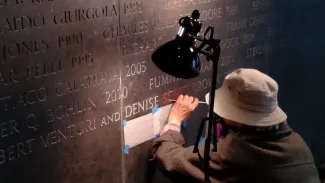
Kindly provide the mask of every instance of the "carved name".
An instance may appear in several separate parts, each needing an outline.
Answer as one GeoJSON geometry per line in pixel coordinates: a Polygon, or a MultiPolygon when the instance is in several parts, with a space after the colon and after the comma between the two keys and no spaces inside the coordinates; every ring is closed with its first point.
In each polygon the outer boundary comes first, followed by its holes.
{"type": "Polygon", "coordinates": [[[124,106],[123,111],[123,115],[124,119],[131,119],[132,117],[133,116],[139,113],[144,112],[150,111],[154,106],[158,104],[158,96],[154,96],[156,97],[151,97],[143,100],[139,102],[134,103],[129,105],[124,106]]]}
{"type": "Polygon", "coordinates": [[[162,75],[154,77],[149,79],[149,88],[150,90],[154,88],[158,88],[169,84],[174,83],[182,79],[178,78],[176,78],[170,75],[166,74],[164,75],[162,75]]]}
{"type": "Polygon", "coordinates": [[[23,31],[33,28],[41,28],[45,26],[46,22],[45,23],[45,18],[43,14],[38,14],[34,15],[29,15],[17,17],[5,17],[0,19],[0,35],[7,33],[9,33],[23,31]]]}
{"type": "Polygon", "coordinates": [[[17,5],[31,3],[36,4],[40,4],[44,2],[52,2],[55,0],[0,0],[0,8],[5,7],[7,7],[17,5]]]}
{"type": "Polygon", "coordinates": [[[205,4],[212,3],[216,4],[219,3],[220,0],[167,0],[164,6],[163,5],[164,9],[172,9],[184,7],[191,6],[199,4],[205,4]]]}
{"type": "Polygon", "coordinates": [[[63,71],[62,70],[61,60],[57,60],[59,61],[51,61],[47,63],[44,63],[32,65],[27,66],[26,73],[26,79],[29,80],[41,78],[57,74],[63,71]]]}
{"type": "Polygon", "coordinates": [[[47,52],[49,49],[49,45],[45,39],[41,39],[43,40],[30,40],[13,42],[3,45],[0,44],[0,64],[4,64],[6,60],[11,59],[15,59],[26,56],[39,54],[47,52]]]}
{"type": "Polygon", "coordinates": [[[253,16],[247,19],[245,19],[229,22],[226,24],[227,28],[227,31],[231,32],[240,30],[244,29],[248,27],[252,27],[261,25],[266,24],[269,22],[269,17],[266,15],[261,15],[257,16],[253,16]]]}
{"type": "Polygon", "coordinates": [[[10,145],[9,146],[4,148],[2,147],[0,147],[0,165],[4,164],[13,160],[17,160],[23,157],[23,156],[27,156],[31,154],[33,149],[33,143],[35,139],[29,139],[29,140],[10,145]]]}
{"type": "Polygon", "coordinates": [[[64,11],[55,13],[53,17],[53,20],[56,25],[73,24],[92,20],[97,19],[110,18],[119,16],[118,15],[118,10],[115,4],[111,6],[102,6],[100,7],[83,9],[83,8],[64,11]]]}
{"type": "Polygon", "coordinates": [[[164,39],[160,37],[158,38],[152,39],[147,41],[139,42],[135,42],[129,45],[123,45],[122,48],[122,55],[125,56],[133,56],[138,55],[142,53],[146,53],[154,51],[159,46],[164,43],[164,39]]]}
{"type": "Polygon", "coordinates": [[[52,109],[49,109],[47,110],[48,122],[52,122],[56,120],[62,120],[63,118],[75,115],[82,113],[84,113],[97,107],[97,106],[96,102],[92,99],[88,97],[87,99],[75,101],[70,102],[65,104],[59,105],[59,106],[52,109]]]}
{"type": "Polygon", "coordinates": [[[74,93],[79,91],[88,89],[93,87],[97,87],[103,85],[103,84],[107,84],[120,79],[121,77],[120,73],[116,72],[112,72],[106,71],[108,72],[101,72],[89,75],[79,78],[74,79],[64,82],[57,83],[55,87],[56,87],[56,95],[60,97],[64,96],[70,93],[74,93]]]}
{"type": "Polygon", "coordinates": [[[13,135],[20,132],[19,128],[18,130],[18,125],[16,120],[11,120],[4,122],[0,122],[0,139],[3,138],[13,135]]]}
{"type": "Polygon", "coordinates": [[[113,40],[118,37],[125,37],[133,35],[137,35],[146,33],[149,31],[149,27],[148,26],[149,22],[147,21],[141,21],[143,22],[138,22],[133,24],[121,25],[120,27],[117,25],[113,25],[104,29],[103,33],[103,37],[107,40],[113,40]]]}
{"type": "Polygon", "coordinates": [[[18,83],[17,73],[15,69],[9,69],[11,70],[4,71],[0,71],[0,85],[9,85],[14,83],[18,83]]]}
{"type": "Polygon", "coordinates": [[[15,110],[22,107],[25,107],[29,105],[33,105],[37,103],[41,103],[46,101],[48,99],[49,93],[48,89],[45,87],[41,87],[35,90],[36,89],[34,89],[17,93],[11,95],[5,96],[0,97],[0,109],[4,111],[15,110]]]}

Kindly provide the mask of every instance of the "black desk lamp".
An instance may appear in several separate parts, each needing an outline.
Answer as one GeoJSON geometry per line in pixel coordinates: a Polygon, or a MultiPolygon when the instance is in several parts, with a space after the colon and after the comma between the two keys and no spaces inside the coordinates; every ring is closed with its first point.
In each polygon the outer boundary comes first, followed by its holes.
{"type": "Polygon", "coordinates": [[[209,170],[211,134],[212,129],[214,133],[213,140],[213,151],[217,151],[217,145],[216,132],[217,122],[221,120],[219,116],[215,114],[213,110],[214,106],[214,100],[216,87],[218,63],[221,49],[219,44],[221,40],[213,39],[214,31],[213,27],[208,27],[204,34],[204,37],[199,37],[199,33],[201,29],[202,24],[199,18],[200,14],[198,10],[194,10],[191,16],[182,17],[179,21],[180,28],[176,37],[174,40],[168,42],[160,47],[153,53],[152,58],[157,67],[166,73],[175,77],[186,79],[197,77],[200,73],[200,60],[198,56],[199,53],[205,55],[208,61],[212,61],[213,65],[212,86],[210,95],[209,114],[209,118],[203,119],[200,125],[199,132],[195,144],[193,152],[197,153],[202,164],[205,176],[205,183],[210,183],[209,174],[209,170]],[[208,134],[205,143],[204,157],[203,159],[198,150],[199,141],[203,131],[204,125],[207,120],[209,121],[208,126],[208,134]],[[198,47],[194,47],[197,41],[202,42],[198,47]]]}

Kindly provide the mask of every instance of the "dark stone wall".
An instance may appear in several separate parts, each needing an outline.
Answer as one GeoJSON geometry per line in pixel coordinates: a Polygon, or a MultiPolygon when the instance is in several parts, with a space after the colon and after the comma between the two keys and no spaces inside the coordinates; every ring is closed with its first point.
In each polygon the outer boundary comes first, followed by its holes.
{"type": "MultiPolygon", "coordinates": [[[[324,3],[320,1],[296,1],[254,0],[245,1],[235,0],[102,0],[77,0],[73,1],[57,0],[0,0],[0,180],[5,183],[28,182],[50,182],[60,183],[81,182],[142,183],[148,179],[153,168],[148,163],[149,153],[153,137],[130,149],[128,154],[124,154],[125,140],[123,121],[130,121],[150,113],[155,104],[159,107],[167,105],[167,101],[181,93],[193,95],[203,100],[206,93],[210,91],[211,73],[211,63],[202,58],[202,72],[199,77],[191,80],[181,80],[168,76],[157,68],[151,61],[151,54],[160,45],[175,38],[178,28],[178,21],[180,17],[191,14],[194,9],[200,10],[203,24],[202,34],[207,26],[215,27],[215,37],[221,39],[222,53],[220,59],[218,73],[218,86],[222,83],[223,77],[230,72],[241,67],[257,68],[272,75],[280,84],[280,105],[288,113],[290,125],[302,135],[313,151],[318,166],[324,165],[324,120],[322,116],[322,107],[324,100],[324,42],[324,3]]],[[[193,145],[200,120],[207,115],[207,106],[201,104],[198,109],[188,121],[187,127],[182,129],[187,146],[193,145]]],[[[169,182],[157,171],[153,178],[155,182],[169,182]]],[[[140,130],[146,126],[138,126],[140,130]]]]}

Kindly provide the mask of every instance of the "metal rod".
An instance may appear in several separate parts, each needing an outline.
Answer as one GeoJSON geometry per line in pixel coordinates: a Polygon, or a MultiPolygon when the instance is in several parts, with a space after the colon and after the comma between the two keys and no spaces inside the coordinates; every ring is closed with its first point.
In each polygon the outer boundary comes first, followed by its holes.
{"type": "Polygon", "coordinates": [[[213,151],[213,152],[217,152],[217,127],[216,118],[214,118],[213,123],[213,148],[214,146],[213,151]]]}
{"type": "Polygon", "coordinates": [[[213,118],[214,110],[214,101],[216,86],[217,78],[218,60],[212,60],[213,64],[212,84],[210,95],[209,114],[209,115],[208,134],[206,138],[204,154],[204,165],[203,163],[204,168],[205,180],[206,182],[210,182],[209,176],[209,172],[210,164],[209,166],[210,158],[210,154],[211,136],[212,128],[214,121],[214,116],[213,118]]]}
{"type": "MultiPolygon", "coordinates": [[[[203,101],[199,101],[200,104],[207,104],[207,103],[203,101]]],[[[170,100],[168,101],[175,102],[176,102],[176,100],[170,100]]]]}
{"type": "Polygon", "coordinates": [[[197,136],[194,148],[193,153],[198,153],[200,161],[201,161],[202,164],[203,162],[202,163],[203,159],[200,154],[199,152],[199,148],[197,147],[199,147],[199,143],[201,139],[205,123],[208,119],[209,118],[205,118],[203,119],[202,119],[199,129],[198,135],[197,136]]]}

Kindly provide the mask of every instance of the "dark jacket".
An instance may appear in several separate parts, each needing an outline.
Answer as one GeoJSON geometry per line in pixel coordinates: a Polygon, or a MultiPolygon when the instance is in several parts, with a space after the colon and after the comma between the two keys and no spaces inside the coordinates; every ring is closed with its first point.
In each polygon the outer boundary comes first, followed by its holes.
{"type": "MultiPolygon", "coordinates": [[[[218,148],[218,152],[212,152],[210,164],[211,168],[210,179],[213,183],[219,183],[223,182],[232,183],[238,182],[259,183],[320,183],[318,172],[314,164],[314,160],[310,150],[299,134],[295,133],[285,122],[279,130],[271,132],[250,132],[230,130],[228,135],[222,139],[219,139],[218,148]]],[[[200,165],[198,155],[193,153],[193,146],[186,148],[183,147],[184,139],[181,133],[173,131],[168,131],[159,138],[155,140],[154,147],[154,158],[157,162],[157,165],[165,175],[175,182],[182,183],[200,182],[203,181],[204,175],[200,165]]],[[[204,151],[200,149],[202,156],[204,151]]]]}

